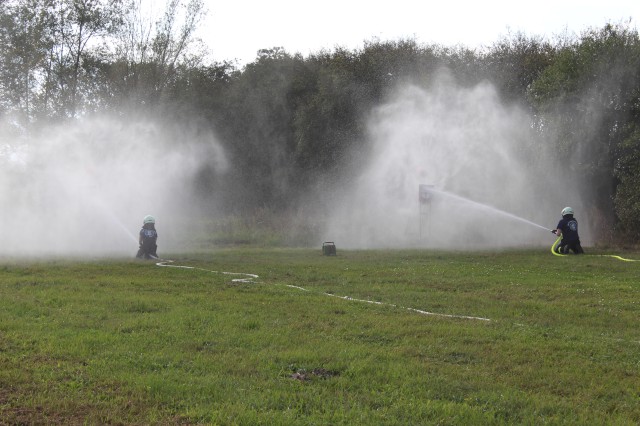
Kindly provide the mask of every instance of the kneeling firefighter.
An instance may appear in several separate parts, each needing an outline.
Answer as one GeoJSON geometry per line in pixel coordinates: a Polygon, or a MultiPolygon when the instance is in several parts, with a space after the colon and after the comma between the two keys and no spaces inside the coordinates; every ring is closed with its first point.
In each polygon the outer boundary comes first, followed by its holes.
{"type": "Polygon", "coordinates": [[[580,254],[584,253],[580,243],[578,232],[578,223],[574,216],[574,210],[570,207],[566,207],[561,211],[562,218],[559,222],[555,230],[552,230],[553,233],[562,238],[559,245],[555,249],[558,253],[567,254],[571,251],[576,254],[580,254]]]}
{"type": "Polygon", "coordinates": [[[157,246],[156,242],[158,237],[155,227],[155,219],[152,215],[148,215],[143,218],[143,226],[139,234],[139,249],[136,257],[146,259],[157,259],[157,246]]]}

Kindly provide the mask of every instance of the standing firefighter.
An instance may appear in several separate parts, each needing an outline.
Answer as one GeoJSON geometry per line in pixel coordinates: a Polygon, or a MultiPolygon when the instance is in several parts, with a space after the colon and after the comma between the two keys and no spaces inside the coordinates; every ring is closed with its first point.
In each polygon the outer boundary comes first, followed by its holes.
{"type": "Polygon", "coordinates": [[[155,217],[148,215],[143,218],[143,226],[139,234],[139,249],[136,257],[144,259],[157,259],[157,245],[156,243],[158,235],[155,229],[155,217]]]}
{"type": "Polygon", "coordinates": [[[578,223],[574,216],[574,210],[570,207],[566,207],[561,211],[562,217],[553,233],[562,238],[560,243],[556,248],[557,253],[567,254],[571,251],[576,254],[583,254],[584,252],[581,246],[578,231],[578,223]]]}

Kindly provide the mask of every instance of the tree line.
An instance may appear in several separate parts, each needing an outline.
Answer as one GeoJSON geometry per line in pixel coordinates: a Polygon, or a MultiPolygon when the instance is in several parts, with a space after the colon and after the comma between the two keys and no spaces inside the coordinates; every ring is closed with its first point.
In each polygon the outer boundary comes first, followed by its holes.
{"type": "Polygon", "coordinates": [[[0,118],[4,135],[27,135],[60,120],[77,120],[96,113],[139,114],[196,122],[215,131],[232,166],[223,176],[215,172],[213,165],[201,169],[193,185],[202,195],[216,193],[229,212],[266,207],[275,210],[289,210],[306,195],[322,188],[336,187],[357,172],[368,149],[366,117],[373,107],[382,103],[401,82],[426,87],[444,67],[462,87],[491,81],[504,101],[528,109],[541,151],[558,159],[566,174],[579,174],[590,189],[602,225],[599,237],[635,242],[640,241],[640,38],[630,23],[611,24],[585,30],[582,35],[548,38],[513,33],[482,49],[420,44],[411,39],[392,41],[371,40],[355,51],[342,48],[318,51],[306,57],[275,47],[259,50],[254,61],[240,68],[234,62],[209,60],[205,47],[193,37],[205,14],[202,0],[168,0],[163,14],[154,20],[145,14],[140,0],[6,0],[0,4],[0,118]]]}

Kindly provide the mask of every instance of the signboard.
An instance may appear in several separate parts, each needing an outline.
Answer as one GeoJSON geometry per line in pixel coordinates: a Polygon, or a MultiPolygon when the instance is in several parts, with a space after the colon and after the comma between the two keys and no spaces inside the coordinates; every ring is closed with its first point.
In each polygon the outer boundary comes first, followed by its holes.
{"type": "Polygon", "coordinates": [[[432,190],[434,189],[434,185],[419,184],[419,200],[420,204],[428,204],[431,200],[433,196],[433,194],[432,190]]]}

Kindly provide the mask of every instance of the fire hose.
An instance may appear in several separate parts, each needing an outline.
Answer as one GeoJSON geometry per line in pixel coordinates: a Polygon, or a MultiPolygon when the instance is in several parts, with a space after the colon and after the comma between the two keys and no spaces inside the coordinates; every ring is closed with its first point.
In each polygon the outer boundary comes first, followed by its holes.
{"type": "MultiPolygon", "coordinates": [[[[556,250],[558,245],[560,242],[562,238],[562,236],[558,236],[558,237],[552,245],[551,248],[551,253],[556,256],[563,257],[568,255],[566,254],[558,253],[556,250]]],[[[609,257],[617,259],[622,261],[629,262],[636,262],[640,261],[640,260],[628,259],[622,257],[617,255],[610,255],[605,254],[601,255],[587,255],[590,256],[609,257]]]]}

